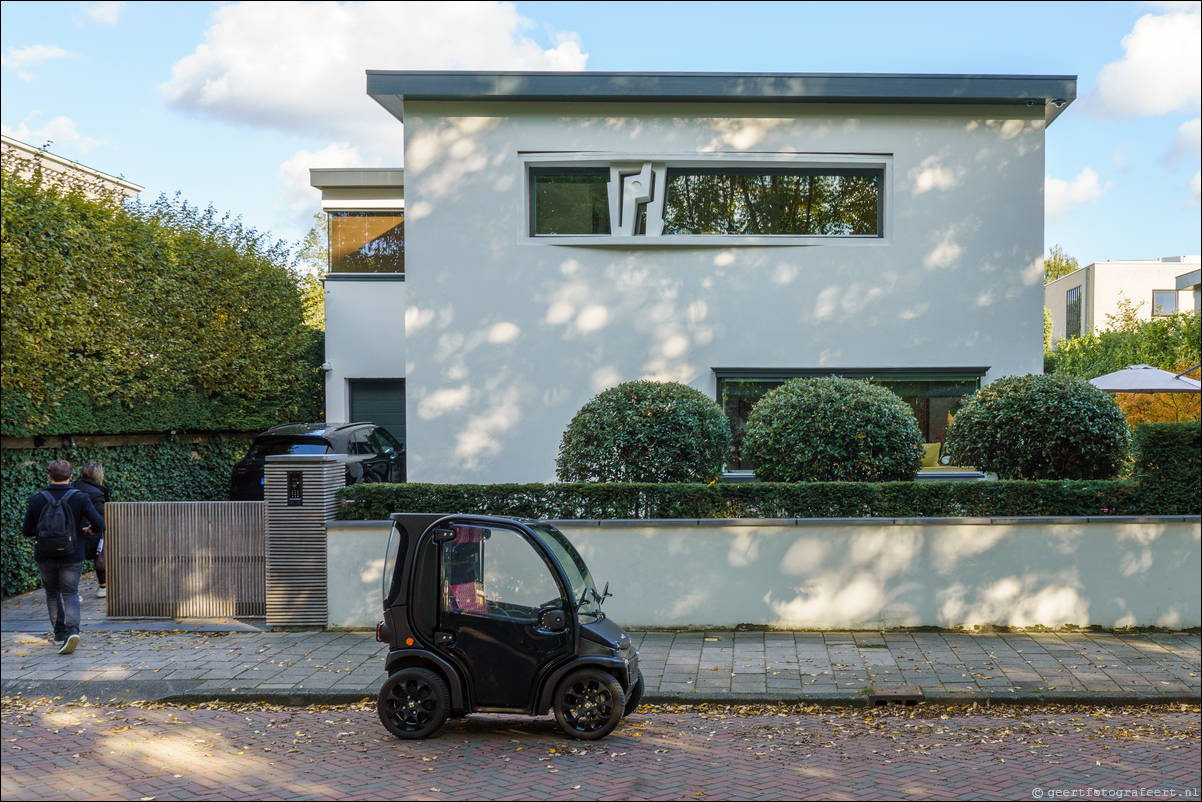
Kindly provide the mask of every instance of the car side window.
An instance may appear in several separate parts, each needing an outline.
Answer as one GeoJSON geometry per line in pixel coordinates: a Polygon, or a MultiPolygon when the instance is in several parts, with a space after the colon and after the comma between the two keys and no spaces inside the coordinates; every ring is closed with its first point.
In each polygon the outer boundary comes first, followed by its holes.
{"type": "Polygon", "coordinates": [[[442,594],[444,611],[468,615],[535,622],[540,608],[562,604],[561,593],[549,567],[530,543],[518,532],[509,529],[455,526],[456,538],[443,544],[442,594]]]}
{"type": "Polygon", "coordinates": [[[367,430],[361,430],[353,433],[350,438],[349,442],[348,453],[354,455],[373,455],[379,452],[369,439],[367,430]]]}

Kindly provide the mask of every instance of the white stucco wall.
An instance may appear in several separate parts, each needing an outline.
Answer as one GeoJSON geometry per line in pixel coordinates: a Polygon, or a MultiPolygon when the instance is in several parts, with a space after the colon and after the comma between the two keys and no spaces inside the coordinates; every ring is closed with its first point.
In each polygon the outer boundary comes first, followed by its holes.
{"type": "MultiPolygon", "coordinates": [[[[1166,516],[1137,523],[1091,519],[983,519],[976,523],[938,523],[917,519],[864,523],[832,522],[621,522],[557,523],[582,554],[599,586],[609,580],[614,597],[606,601],[605,611],[620,624],[636,628],[756,625],[812,629],[883,629],[906,626],[973,627],[983,625],[1061,627],[1065,625],[1196,627],[1202,620],[1202,523],[1166,516]]],[[[331,627],[372,629],[381,616],[380,586],[388,522],[332,523],[327,530],[331,627]]]]}
{"type": "Polygon", "coordinates": [[[598,391],[626,380],[646,378],[680,380],[714,397],[714,367],[990,367],[986,379],[1041,371],[1044,138],[1043,107],[860,106],[454,103],[405,103],[408,451],[411,482],[521,482],[553,480],[558,443],[571,416],[598,391]],[[564,246],[524,237],[525,186],[519,151],[601,151],[627,154],[766,153],[865,154],[892,159],[886,198],[887,241],[781,247],[745,246],[660,248],[564,246]]]}
{"type": "Polygon", "coordinates": [[[361,280],[327,280],[324,286],[326,328],[325,359],[333,367],[326,375],[326,420],[330,422],[350,422],[349,380],[361,378],[404,378],[406,374],[404,315],[406,304],[406,283],[402,281],[361,280]]]}

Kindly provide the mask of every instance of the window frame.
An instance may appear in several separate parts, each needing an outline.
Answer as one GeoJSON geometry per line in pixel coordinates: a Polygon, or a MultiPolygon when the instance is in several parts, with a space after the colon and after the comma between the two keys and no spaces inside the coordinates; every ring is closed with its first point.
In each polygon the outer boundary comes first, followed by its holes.
{"type": "Polygon", "coordinates": [[[868,247],[891,246],[893,241],[893,155],[865,153],[658,153],[652,152],[626,153],[598,151],[594,152],[518,152],[518,190],[523,211],[517,234],[519,244],[536,247],[557,246],[587,246],[629,249],[667,248],[721,248],[759,246],[813,246],[868,247]],[[880,232],[876,235],[724,235],[710,234],[688,235],[621,235],[612,233],[617,224],[611,217],[611,233],[583,235],[535,235],[533,175],[538,168],[608,168],[617,163],[640,163],[666,164],[666,169],[711,169],[728,167],[734,170],[785,170],[790,169],[879,170],[882,176],[878,217],[880,232]]]}
{"type": "Polygon", "coordinates": [[[1084,284],[1065,290],[1065,339],[1078,338],[1082,336],[1084,328],[1084,311],[1082,299],[1084,284]],[[1069,312],[1075,303],[1076,307],[1075,322],[1069,312]],[[1070,323],[1074,321],[1075,325],[1070,328],[1070,323]]]}
{"type": "Polygon", "coordinates": [[[1151,317],[1167,317],[1179,311],[1181,307],[1180,301],[1177,290],[1161,289],[1152,289],[1151,317]],[[1171,294],[1173,297],[1174,307],[1172,311],[1168,312],[1159,312],[1156,300],[1157,294],[1171,294]]]}
{"type": "Polygon", "coordinates": [[[350,280],[367,277],[382,277],[376,280],[403,280],[406,274],[404,256],[405,252],[404,235],[402,235],[401,256],[401,270],[361,272],[349,271],[335,271],[333,264],[333,247],[334,229],[333,216],[355,216],[400,217],[402,227],[406,220],[405,207],[395,209],[359,208],[326,208],[321,212],[326,215],[326,278],[336,280],[350,280]]]}

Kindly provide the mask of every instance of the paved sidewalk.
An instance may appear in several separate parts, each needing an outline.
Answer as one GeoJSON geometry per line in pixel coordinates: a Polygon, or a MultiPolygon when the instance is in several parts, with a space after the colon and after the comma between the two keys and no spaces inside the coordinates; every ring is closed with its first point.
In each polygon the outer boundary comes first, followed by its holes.
{"type": "MultiPolygon", "coordinates": [[[[1132,703],[1153,701],[1198,702],[1202,695],[1199,634],[1188,632],[1115,635],[1103,632],[984,634],[923,632],[726,632],[632,632],[646,679],[648,701],[726,702],[805,701],[832,704],[865,704],[867,691],[895,685],[918,685],[929,701],[1132,703]]],[[[82,630],[83,642],[73,656],[59,656],[50,640],[40,591],[3,602],[0,665],[2,694],[111,702],[166,699],[197,701],[216,699],[271,701],[290,704],[351,702],[375,695],[383,679],[385,648],[368,632],[271,632],[258,622],[99,621],[93,585],[80,588],[91,613],[82,630]]]]}

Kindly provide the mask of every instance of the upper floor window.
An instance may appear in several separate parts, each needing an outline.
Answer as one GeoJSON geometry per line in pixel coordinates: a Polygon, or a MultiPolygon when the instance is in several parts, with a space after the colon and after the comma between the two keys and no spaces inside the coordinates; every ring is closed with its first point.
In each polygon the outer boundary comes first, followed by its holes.
{"type": "Polygon", "coordinates": [[[1155,316],[1165,316],[1173,314],[1177,311],[1177,292],[1174,290],[1155,290],[1153,294],[1152,314],[1155,316]]]}
{"type": "Polygon", "coordinates": [[[404,273],[404,217],[402,211],[388,212],[329,211],[329,237],[330,273],[404,273]]]}
{"type": "MultiPolygon", "coordinates": [[[[832,153],[817,157],[788,154],[766,154],[760,159],[738,154],[702,154],[681,158],[605,159],[603,154],[535,154],[528,157],[529,231],[532,237],[596,238],[596,244],[619,244],[631,238],[656,238],[658,244],[697,244],[703,237],[713,244],[724,244],[731,238],[758,238],[748,244],[790,244],[790,237],[885,240],[885,204],[887,169],[891,156],[865,157],[832,153]]],[[[591,244],[587,239],[571,239],[566,244],[591,244]]]]}
{"type": "Polygon", "coordinates": [[[1079,286],[1066,291],[1066,309],[1065,338],[1071,338],[1080,337],[1082,333],[1082,312],[1081,291],[1083,287],[1079,286]]]}

